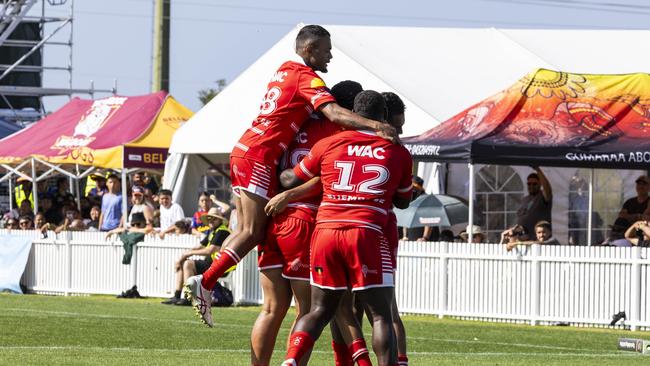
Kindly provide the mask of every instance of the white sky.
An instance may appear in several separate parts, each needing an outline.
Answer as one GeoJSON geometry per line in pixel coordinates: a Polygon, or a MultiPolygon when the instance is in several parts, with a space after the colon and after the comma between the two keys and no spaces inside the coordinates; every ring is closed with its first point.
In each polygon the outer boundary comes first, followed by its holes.
{"type": "MultiPolygon", "coordinates": [[[[316,2],[292,0],[264,1],[172,0],[170,91],[179,101],[195,111],[201,107],[197,97],[198,90],[215,86],[215,80],[223,78],[230,82],[298,23],[364,25],[527,28],[650,29],[650,2],[642,0],[459,0],[452,1],[426,0],[409,1],[359,0],[316,2]]],[[[134,95],[150,93],[153,0],[78,0],[74,2],[75,20],[73,34],[73,87],[87,88],[93,79],[96,88],[110,89],[117,78],[118,94],[134,95]]],[[[68,57],[61,46],[49,46],[45,48],[44,63],[51,66],[66,66],[68,57]]],[[[67,75],[59,71],[49,71],[45,73],[44,86],[67,87],[67,75]]],[[[603,45],[603,54],[619,53],[624,57],[633,57],[634,50],[618,50],[615,45],[603,45]]],[[[45,102],[46,110],[52,111],[66,102],[68,98],[47,98],[45,102]]],[[[67,5],[58,7],[46,6],[46,15],[66,15],[70,0],[67,5]]],[[[52,40],[66,40],[70,36],[64,33],[52,40]]]]}

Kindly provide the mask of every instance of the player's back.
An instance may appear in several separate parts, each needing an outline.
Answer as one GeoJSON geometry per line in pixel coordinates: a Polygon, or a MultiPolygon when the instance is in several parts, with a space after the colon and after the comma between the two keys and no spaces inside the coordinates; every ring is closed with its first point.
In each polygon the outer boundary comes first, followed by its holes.
{"type": "Polygon", "coordinates": [[[332,223],[339,227],[346,225],[355,226],[366,226],[380,230],[386,223],[388,210],[392,207],[392,200],[396,192],[406,194],[410,193],[412,161],[410,155],[404,146],[393,144],[372,132],[362,131],[344,131],[322,141],[324,147],[321,160],[321,179],[323,186],[323,199],[316,219],[319,225],[332,223]]]}

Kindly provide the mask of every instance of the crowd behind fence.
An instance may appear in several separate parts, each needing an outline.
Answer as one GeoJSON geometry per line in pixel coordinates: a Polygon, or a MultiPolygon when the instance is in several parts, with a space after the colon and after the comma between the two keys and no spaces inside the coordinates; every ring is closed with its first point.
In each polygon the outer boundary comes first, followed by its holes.
{"type": "MultiPolygon", "coordinates": [[[[650,250],[646,248],[551,246],[536,245],[507,253],[503,245],[435,242],[402,242],[399,249],[396,294],[400,310],[405,313],[426,314],[488,320],[522,322],[533,324],[572,324],[603,326],[610,323],[613,314],[625,311],[627,318],[624,323],[634,330],[650,330],[650,304],[648,300],[650,277],[650,250]]],[[[33,237],[33,245],[22,282],[28,288],[38,293],[53,294],[117,294],[135,284],[143,296],[168,297],[174,288],[173,264],[182,252],[196,245],[198,239],[190,235],[170,236],[162,240],[151,235],[136,247],[131,266],[121,264],[123,249],[120,241],[105,241],[105,234],[93,232],[67,232],[42,238],[42,234],[34,231],[11,233],[33,237]]],[[[235,302],[241,304],[261,304],[262,298],[256,263],[257,255],[253,251],[224,282],[232,289],[235,302]]]]}

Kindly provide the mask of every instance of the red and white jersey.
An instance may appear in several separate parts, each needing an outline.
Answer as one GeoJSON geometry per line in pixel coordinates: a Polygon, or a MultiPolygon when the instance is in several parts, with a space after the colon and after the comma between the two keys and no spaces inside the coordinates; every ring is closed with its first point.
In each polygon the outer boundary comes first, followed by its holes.
{"type": "MultiPolygon", "coordinates": [[[[280,164],[281,170],[295,167],[308,154],[311,149],[318,141],[331,136],[339,132],[344,131],[342,127],[330,121],[325,118],[314,115],[304,123],[302,127],[290,145],[280,164]]],[[[288,216],[295,216],[304,219],[310,218],[313,220],[320,204],[322,196],[318,195],[313,197],[289,203],[288,208],[294,208],[294,212],[288,216]]]]}
{"type": "Polygon", "coordinates": [[[371,228],[382,232],[388,218],[388,212],[392,206],[392,199],[395,194],[408,198],[411,193],[412,160],[410,154],[403,146],[394,144],[378,136],[374,132],[362,131],[345,131],[319,141],[293,171],[301,180],[307,180],[319,174],[323,185],[323,198],[317,214],[317,226],[322,227],[336,227],[350,226],[371,228]]]}
{"type": "Polygon", "coordinates": [[[236,144],[232,151],[231,156],[249,159],[266,164],[277,164],[282,153],[287,150],[288,146],[304,122],[309,118],[310,114],[324,104],[335,101],[322,80],[311,68],[298,62],[288,61],[280,67],[270,81],[257,118],[253,121],[252,125],[244,134],[236,144]]]}

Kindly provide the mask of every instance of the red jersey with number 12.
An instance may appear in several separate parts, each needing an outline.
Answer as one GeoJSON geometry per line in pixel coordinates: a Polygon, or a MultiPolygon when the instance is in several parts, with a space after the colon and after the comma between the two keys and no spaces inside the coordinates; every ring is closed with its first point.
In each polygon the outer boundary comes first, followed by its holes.
{"type": "Polygon", "coordinates": [[[323,198],[317,214],[317,226],[338,228],[348,226],[370,228],[382,232],[388,218],[388,212],[392,206],[392,199],[395,194],[410,198],[411,188],[412,158],[410,154],[403,146],[394,144],[378,136],[374,132],[360,131],[344,131],[318,142],[294,170],[295,174],[303,181],[320,174],[323,186],[323,198]]]}
{"type": "Polygon", "coordinates": [[[278,164],[281,154],[287,150],[289,144],[313,111],[317,110],[320,106],[335,100],[320,77],[309,66],[296,62],[290,61],[284,63],[277,71],[269,83],[266,94],[260,108],[260,113],[232,150],[231,156],[249,159],[267,164],[278,164]]]}

